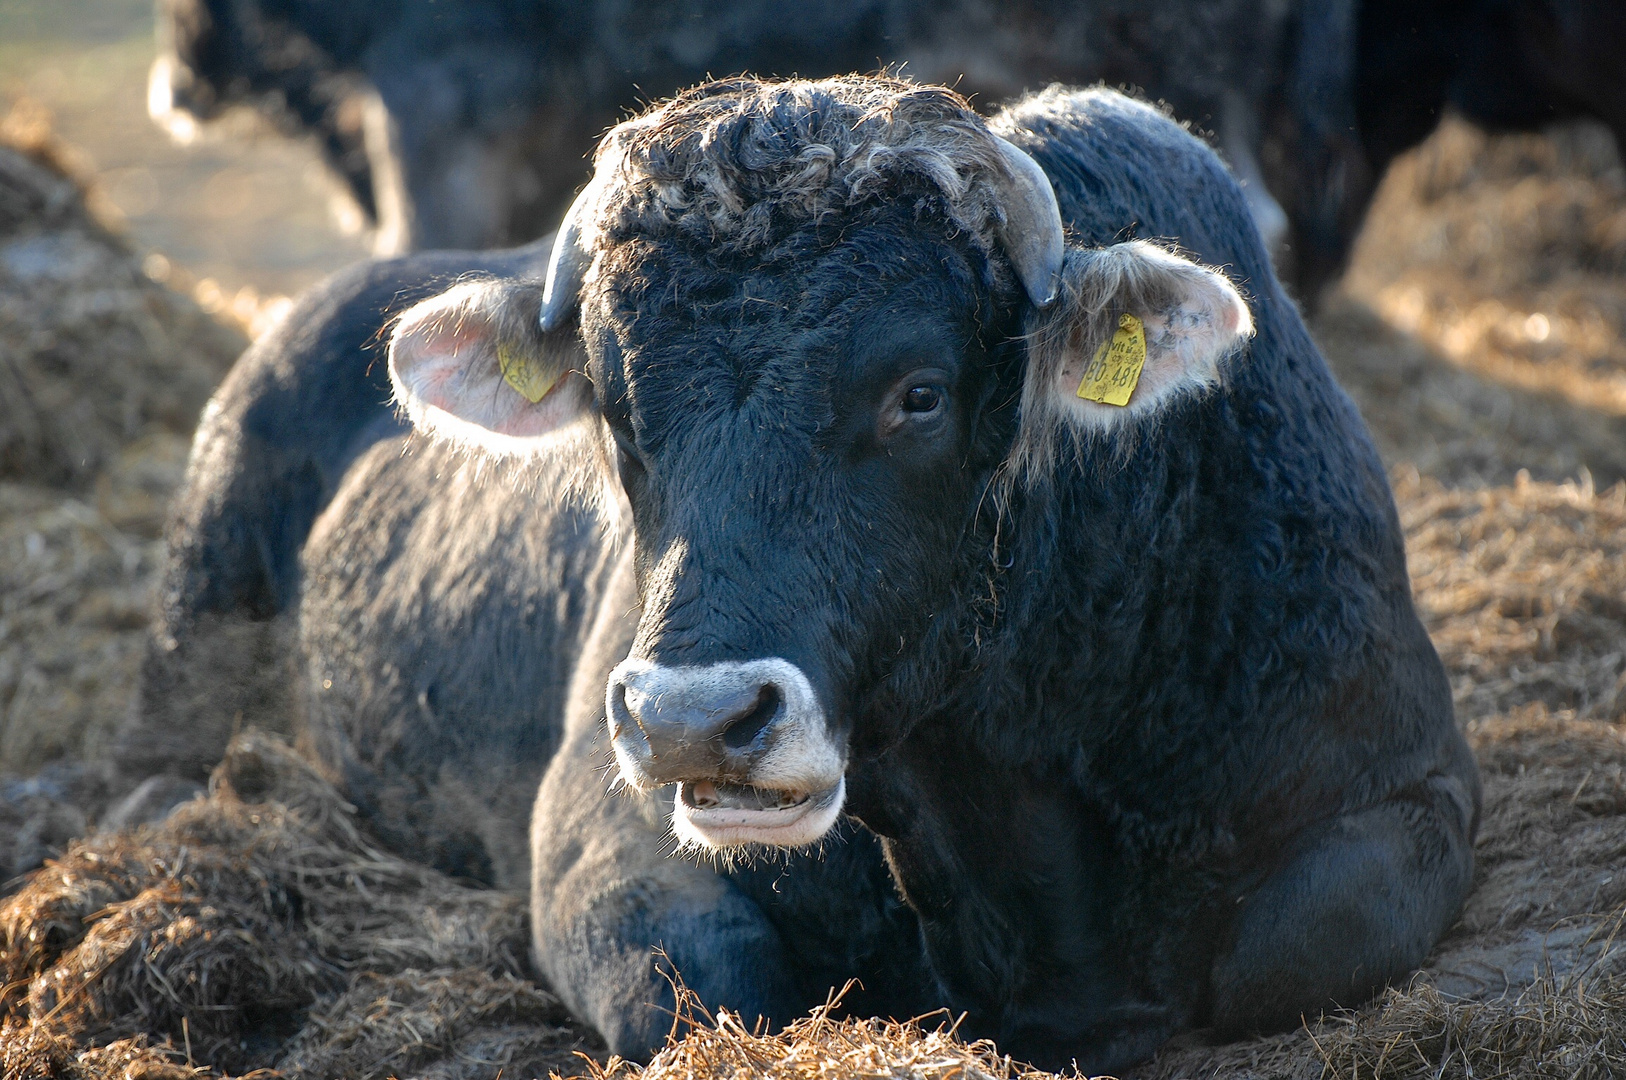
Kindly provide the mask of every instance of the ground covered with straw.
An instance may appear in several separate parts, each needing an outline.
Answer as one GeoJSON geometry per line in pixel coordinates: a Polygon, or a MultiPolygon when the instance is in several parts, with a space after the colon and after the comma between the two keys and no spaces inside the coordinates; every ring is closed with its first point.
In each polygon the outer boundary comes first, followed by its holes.
{"type": "MultiPolygon", "coordinates": [[[[124,1080],[238,1076],[466,1080],[587,1072],[601,1080],[1039,1080],[992,1045],[960,1041],[949,1016],[899,1023],[820,1012],[769,1036],[725,1013],[674,1024],[681,1037],[646,1067],[608,1059],[529,970],[523,896],[467,888],[376,845],[328,780],[272,736],[241,734],[202,796],[154,826],[89,833],[100,809],[96,754],[128,701],[157,558],[163,502],[179,478],[192,408],[240,341],[149,280],[36,144],[0,161],[0,319],[32,318],[25,334],[0,321],[0,377],[24,379],[34,401],[68,401],[89,427],[54,430],[52,409],[27,409],[0,393],[0,872],[49,864],[0,891],[0,1074],[7,1080],[124,1080]],[[80,282],[15,272],[88,244],[80,282]],[[86,341],[106,342],[137,375],[103,378],[86,341]],[[10,176],[23,176],[35,194],[11,195],[10,176]]],[[[1390,461],[1419,608],[1449,671],[1460,719],[1479,757],[1486,788],[1475,889],[1459,921],[1414,980],[1356,1011],[1310,1019],[1297,1031],[1222,1046],[1191,1032],[1134,1072],[1140,1078],[1599,1078],[1626,1075],[1626,972],[1615,944],[1626,902],[1626,480],[1626,174],[1598,128],[1490,139],[1456,122],[1390,173],[1350,276],[1313,325],[1390,461]]]]}
{"type": "Polygon", "coordinates": [[[158,826],[98,834],[74,845],[0,905],[0,1002],[7,1018],[0,1039],[7,1078],[126,1076],[193,1065],[233,1076],[270,1068],[289,1078],[510,1075],[539,1076],[580,1065],[575,1051],[594,1046],[551,994],[528,979],[524,897],[462,886],[419,864],[379,850],[354,824],[354,811],[306,761],[275,738],[249,733],[238,737],[212,778],[209,796],[185,803],[158,826]]]}

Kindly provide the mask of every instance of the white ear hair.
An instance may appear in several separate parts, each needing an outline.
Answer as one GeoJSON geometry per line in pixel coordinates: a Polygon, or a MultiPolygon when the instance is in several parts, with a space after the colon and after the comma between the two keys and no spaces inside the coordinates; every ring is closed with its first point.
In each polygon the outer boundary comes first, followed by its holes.
{"type": "Polygon", "coordinates": [[[574,330],[545,335],[535,321],[541,291],[535,283],[477,281],[463,283],[406,311],[397,323],[390,340],[389,371],[396,400],[416,429],[437,438],[500,456],[530,455],[547,450],[551,436],[588,413],[592,389],[582,372],[584,355],[574,330]]]}
{"type": "Polygon", "coordinates": [[[1225,362],[1255,331],[1247,304],[1223,273],[1202,266],[1147,241],[1132,241],[1097,249],[1069,248],[1063,268],[1061,295],[1051,309],[1034,313],[1028,332],[1028,367],[1024,382],[1022,429],[1014,456],[1028,474],[1049,464],[1057,436],[1067,429],[1086,439],[1145,424],[1177,401],[1209,391],[1222,383],[1225,362]],[[1084,396],[1086,375],[1096,378],[1107,347],[1121,331],[1117,355],[1144,361],[1138,371],[1124,370],[1127,397],[1121,405],[1084,396]]]}

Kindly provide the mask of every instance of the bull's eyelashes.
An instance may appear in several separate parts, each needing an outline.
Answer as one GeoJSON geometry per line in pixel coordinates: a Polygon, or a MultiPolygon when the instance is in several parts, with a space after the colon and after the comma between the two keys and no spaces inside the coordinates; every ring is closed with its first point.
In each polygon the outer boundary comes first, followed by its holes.
{"type": "Polygon", "coordinates": [[[643,484],[647,478],[647,469],[643,460],[629,431],[625,430],[623,424],[611,422],[610,428],[615,448],[615,457],[618,474],[623,488],[631,497],[643,484]]]}

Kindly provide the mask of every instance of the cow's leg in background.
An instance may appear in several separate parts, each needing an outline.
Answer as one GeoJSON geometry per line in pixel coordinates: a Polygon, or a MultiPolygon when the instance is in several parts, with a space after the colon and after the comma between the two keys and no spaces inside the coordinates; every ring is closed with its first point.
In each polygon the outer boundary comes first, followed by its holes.
{"type": "Polygon", "coordinates": [[[1231,947],[1217,959],[1213,969],[1213,1022],[1227,1035],[1290,1028],[1321,1005],[1357,1007],[1387,982],[1416,969],[1458,913],[1472,877],[1472,839],[1476,806],[1472,782],[1439,772],[1375,807],[1346,814],[1304,835],[1276,869],[1241,897],[1231,947]]]}
{"type": "Polygon", "coordinates": [[[570,108],[498,107],[495,103],[528,100],[541,93],[527,88],[532,77],[526,60],[501,49],[373,69],[377,92],[368,99],[366,146],[372,166],[379,227],[374,249],[380,254],[433,249],[485,249],[527,241],[551,229],[563,207],[552,203],[587,177],[587,164],[578,154],[549,152],[564,136],[552,126],[564,120],[569,137],[586,146],[599,132],[569,129],[570,108]],[[470,69],[481,70],[476,89],[466,75],[470,69]]]}
{"type": "Polygon", "coordinates": [[[376,256],[385,257],[402,254],[414,247],[413,204],[402,167],[401,134],[398,126],[377,90],[369,87],[360,97],[363,139],[370,183],[369,196],[374,221],[373,250],[376,256]]]}
{"type": "Polygon", "coordinates": [[[1218,135],[1221,147],[1233,173],[1242,185],[1249,211],[1267,250],[1274,258],[1289,234],[1289,220],[1286,212],[1269,191],[1256,151],[1260,141],[1260,120],[1240,94],[1231,93],[1226,95],[1221,113],[1218,135]]]}

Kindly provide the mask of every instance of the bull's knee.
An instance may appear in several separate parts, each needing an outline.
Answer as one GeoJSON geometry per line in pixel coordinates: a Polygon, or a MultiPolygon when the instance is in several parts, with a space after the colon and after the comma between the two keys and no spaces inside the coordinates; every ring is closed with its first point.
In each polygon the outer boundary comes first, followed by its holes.
{"type": "Polygon", "coordinates": [[[723,1007],[753,1022],[759,1017],[782,1025],[798,1012],[779,938],[757,907],[719,878],[708,881],[630,880],[598,892],[554,897],[551,903],[533,904],[534,945],[538,966],[573,1012],[599,1032],[611,1052],[635,1061],[646,1061],[665,1044],[679,1006],[673,989],[680,983],[711,1013],[723,1007]]]}
{"type": "Polygon", "coordinates": [[[1371,809],[1346,815],[1304,839],[1288,861],[1242,898],[1230,945],[1216,960],[1212,973],[1214,1026],[1227,1033],[1261,1032],[1295,1026],[1302,1016],[1330,1007],[1358,1005],[1386,984],[1417,968],[1459,912],[1471,881],[1475,799],[1471,783],[1438,774],[1401,796],[1371,809]]]}

